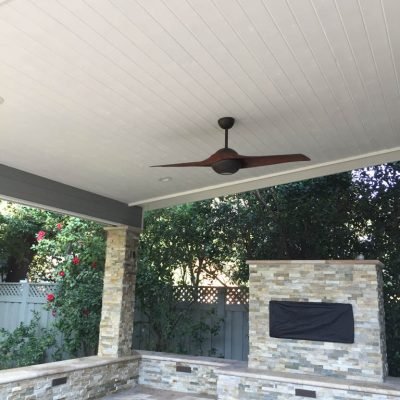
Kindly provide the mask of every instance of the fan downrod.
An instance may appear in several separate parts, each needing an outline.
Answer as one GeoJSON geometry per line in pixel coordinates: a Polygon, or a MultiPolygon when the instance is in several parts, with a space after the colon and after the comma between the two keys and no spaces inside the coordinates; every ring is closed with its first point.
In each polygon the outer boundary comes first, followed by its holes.
{"type": "Polygon", "coordinates": [[[235,122],[235,119],[232,117],[223,117],[218,120],[219,127],[220,126],[222,129],[227,130],[228,130],[232,128],[235,122]]]}

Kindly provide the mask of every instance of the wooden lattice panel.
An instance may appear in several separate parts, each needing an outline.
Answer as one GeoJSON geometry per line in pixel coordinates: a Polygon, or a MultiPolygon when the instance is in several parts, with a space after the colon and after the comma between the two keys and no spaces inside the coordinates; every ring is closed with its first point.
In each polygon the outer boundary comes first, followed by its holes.
{"type": "Polygon", "coordinates": [[[174,297],[177,302],[193,302],[195,297],[194,294],[193,288],[189,287],[179,286],[175,287],[174,288],[174,297]]]}
{"type": "Polygon", "coordinates": [[[239,305],[248,304],[249,302],[249,293],[248,288],[227,287],[226,292],[226,304],[230,305],[231,304],[239,305]]]}
{"type": "Polygon", "coordinates": [[[219,299],[219,293],[223,294],[225,291],[225,304],[230,305],[247,305],[249,302],[249,295],[248,288],[228,287],[227,288],[221,287],[201,287],[197,288],[182,286],[174,287],[174,297],[177,302],[195,302],[201,304],[217,304],[219,299]]]}
{"type": "Polygon", "coordinates": [[[17,283],[4,283],[0,284],[0,296],[14,296],[16,297],[21,296],[22,292],[22,288],[21,284],[17,283]]]}
{"type": "Polygon", "coordinates": [[[200,287],[198,293],[197,302],[203,304],[216,304],[218,300],[218,289],[215,287],[200,287]]]}

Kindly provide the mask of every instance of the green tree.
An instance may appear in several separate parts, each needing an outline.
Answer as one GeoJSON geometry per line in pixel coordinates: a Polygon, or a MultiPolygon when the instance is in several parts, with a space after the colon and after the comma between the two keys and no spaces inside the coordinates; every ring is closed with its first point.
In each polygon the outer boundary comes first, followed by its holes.
{"type": "Polygon", "coordinates": [[[352,186],[352,178],[350,173],[343,173],[264,189],[247,194],[253,218],[257,218],[254,222],[259,221],[260,225],[252,231],[253,241],[247,250],[249,257],[259,258],[304,259],[354,258],[354,253],[358,242],[357,233],[353,231],[351,225],[355,196],[352,186]]]}
{"type": "MultiPolygon", "coordinates": [[[[158,351],[173,351],[171,346],[175,338],[183,337],[185,332],[193,331],[196,322],[191,320],[190,310],[197,293],[196,289],[201,282],[202,277],[212,277],[217,279],[220,273],[227,273],[227,266],[238,258],[235,249],[230,246],[231,241],[231,232],[223,222],[229,217],[219,209],[219,201],[211,200],[178,206],[150,212],[145,214],[145,228],[141,238],[139,252],[140,258],[136,288],[141,310],[146,315],[156,339],[154,349],[158,351]],[[192,292],[187,296],[193,299],[184,309],[177,307],[173,284],[185,285],[192,292]]],[[[214,335],[217,321],[210,327],[209,331],[214,335]]],[[[196,337],[202,335],[198,332],[196,337]]],[[[195,326],[200,327],[199,323],[195,326]]]]}
{"type": "Polygon", "coordinates": [[[231,216],[229,207],[221,207],[226,205],[218,199],[191,203],[150,212],[145,214],[145,228],[141,238],[140,252],[141,262],[141,268],[150,268],[158,270],[160,278],[171,283],[174,276],[179,276],[179,283],[189,283],[193,286],[198,286],[202,276],[208,276],[215,277],[226,271],[226,265],[237,260],[236,248],[231,246],[234,233],[227,223],[231,216]]]}
{"type": "Polygon", "coordinates": [[[362,251],[367,259],[378,259],[383,262],[384,266],[383,274],[384,278],[384,294],[386,322],[387,351],[390,375],[400,376],[400,199],[400,162],[396,162],[355,171],[355,182],[358,198],[354,205],[357,218],[357,228],[360,233],[362,245],[362,251]]]}
{"type": "Polygon", "coordinates": [[[11,203],[0,202],[1,209],[0,220],[0,272],[2,280],[9,282],[17,282],[26,278],[30,264],[34,255],[32,247],[36,240],[36,234],[46,218],[46,212],[26,207],[11,203]]]}

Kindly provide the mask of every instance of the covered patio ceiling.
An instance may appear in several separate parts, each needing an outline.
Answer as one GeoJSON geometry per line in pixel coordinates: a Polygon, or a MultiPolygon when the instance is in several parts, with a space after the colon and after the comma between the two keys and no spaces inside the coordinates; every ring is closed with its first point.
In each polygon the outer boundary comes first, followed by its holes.
{"type": "MultiPolygon", "coordinates": [[[[0,101],[0,196],[66,210],[68,206],[57,206],[58,198],[46,205],[42,195],[64,197],[62,188],[81,194],[89,206],[102,198],[104,210],[118,204],[121,216],[134,206],[150,209],[324,175],[400,159],[400,93],[399,76],[400,54],[400,2],[396,0],[134,0],[0,0],[0,101]],[[220,176],[208,168],[150,168],[151,165],[202,160],[223,146],[223,135],[216,119],[231,115],[238,121],[230,133],[230,146],[243,155],[304,153],[311,161],[242,170],[231,176],[220,176]]],[[[128,220],[96,215],[100,220],[124,222],[128,220]]],[[[77,206],[76,214],[91,214],[77,206]]]]}

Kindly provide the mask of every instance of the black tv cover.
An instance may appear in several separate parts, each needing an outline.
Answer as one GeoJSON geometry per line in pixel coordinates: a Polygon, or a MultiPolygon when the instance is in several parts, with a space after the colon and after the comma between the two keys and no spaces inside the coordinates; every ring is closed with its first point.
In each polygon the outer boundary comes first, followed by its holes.
{"type": "Polygon", "coordinates": [[[354,320],[352,306],[351,304],[286,301],[270,301],[269,306],[270,337],[289,339],[297,339],[332,342],[349,343],[354,343],[354,320]]]}

